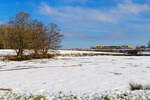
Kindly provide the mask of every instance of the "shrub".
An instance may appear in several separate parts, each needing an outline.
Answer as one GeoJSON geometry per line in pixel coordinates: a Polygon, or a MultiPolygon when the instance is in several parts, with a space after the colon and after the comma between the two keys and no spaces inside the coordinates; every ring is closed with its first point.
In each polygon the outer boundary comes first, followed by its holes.
{"type": "Polygon", "coordinates": [[[53,58],[58,55],[52,54],[48,54],[44,55],[40,54],[41,55],[37,55],[31,54],[33,55],[26,55],[19,57],[21,56],[7,56],[6,55],[5,60],[18,61],[28,60],[35,59],[40,59],[49,58],[53,58]]]}
{"type": "Polygon", "coordinates": [[[130,89],[130,90],[134,91],[135,90],[143,90],[143,86],[141,84],[129,83],[130,89]]]}
{"type": "Polygon", "coordinates": [[[130,90],[134,91],[132,90],[150,90],[150,85],[148,85],[144,86],[140,84],[130,83],[129,82],[130,90]]]}
{"type": "Polygon", "coordinates": [[[150,90],[150,85],[148,85],[144,87],[144,90],[150,90]]]}

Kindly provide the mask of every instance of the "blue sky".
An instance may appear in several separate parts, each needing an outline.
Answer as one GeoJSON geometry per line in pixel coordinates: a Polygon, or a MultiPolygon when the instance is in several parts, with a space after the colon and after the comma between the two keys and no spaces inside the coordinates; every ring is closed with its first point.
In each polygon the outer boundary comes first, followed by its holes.
{"type": "Polygon", "coordinates": [[[99,45],[109,45],[128,44],[134,47],[137,45],[141,45],[144,44],[145,46],[150,39],[150,0],[0,0],[0,23],[6,23],[11,16],[15,16],[15,14],[19,11],[25,11],[31,14],[33,18],[37,18],[37,19],[42,21],[46,24],[53,22],[57,24],[61,30],[61,31],[64,35],[64,38],[62,44],[63,48],[80,48],[80,47],[84,48],[88,48],[92,46],[99,45]]]}

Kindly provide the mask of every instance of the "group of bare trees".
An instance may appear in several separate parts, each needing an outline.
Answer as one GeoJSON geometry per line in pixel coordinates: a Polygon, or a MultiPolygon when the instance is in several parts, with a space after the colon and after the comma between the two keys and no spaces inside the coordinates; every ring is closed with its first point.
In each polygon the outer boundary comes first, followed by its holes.
{"type": "Polygon", "coordinates": [[[147,47],[150,48],[150,41],[148,41],[147,47]]]}
{"type": "Polygon", "coordinates": [[[138,45],[137,44],[136,49],[143,49],[143,50],[147,48],[150,48],[150,41],[148,41],[147,45],[138,45]]]}
{"type": "Polygon", "coordinates": [[[35,19],[33,20],[30,15],[30,14],[20,11],[22,12],[17,13],[15,17],[12,17],[10,18],[8,23],[6,24],[1,24],[0,27],[0,47],[6,49],[15,49],[18,57],[22,57],[23,55],[23,51],[26,49],[30,50],[34,50],[35,55],[36,54],[40,53],[45,54],[47,54],[49,48],[50,49],[56,49],[60,47],[60,43],[63,36],[64,35],[60,34],[60,30],[58,28],[56,24],[52,23],[48,24],[49,25],[44,25],[42,22],[35,19]]]}

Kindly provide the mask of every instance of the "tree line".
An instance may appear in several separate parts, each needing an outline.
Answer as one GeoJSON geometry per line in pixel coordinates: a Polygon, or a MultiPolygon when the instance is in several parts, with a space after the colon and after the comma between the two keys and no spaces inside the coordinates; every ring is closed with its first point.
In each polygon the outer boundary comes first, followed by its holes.
{"type": "Polygon", "coordinates": [[[15,17],[10,17],[8,23],[6,24],[1,24],[0,27],[0,48],[7,49],[15,49],[16,53],[17,53],[17,57],[22,57],[23,55],[24,50],[28,49],[29,50],[33,50],[35,55],[40,54],[47,54],[49,49],[56,49],[60,47],[61,39],[62,41],[63,36],[60,32],[60,30],[56,24],[54,23],[50,23],[47,25],[44,24],[36,19],[32,19],[31,15],[25,12],[21,11],[17,13],[15,17]]]}
{"type": "Polygon", "coordinates": [[[143,49],[150,48],[150,39],[147,44],[148,45],[138,45],[137,44],[136,49],[143,49]]]}

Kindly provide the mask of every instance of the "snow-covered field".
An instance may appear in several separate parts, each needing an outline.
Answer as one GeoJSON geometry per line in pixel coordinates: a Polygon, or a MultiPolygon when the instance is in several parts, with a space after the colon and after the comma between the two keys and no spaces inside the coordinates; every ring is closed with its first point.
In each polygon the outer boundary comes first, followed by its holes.
{"type": "Polygon", "coordinates": [[[86,53],[91,54],[122,54],[124,53],[120,53],[110,52],[103,52],[89,51],[83,51],[69,50],[59,50],[57,51],[61,54],[82,54],[86,53]]]}
{"type": "MultiPolygon", "coordinates": [[[[91,97],[95,98],[99,97],[100,98],[109,95],[109,98],[122,98],[134,98],[130,100],[135,100],[135,98],[138,98],[137,100],[141,100],[143,98],[147,98],[142,100],[146,100],[150,99],[150,91],[139,91],[129,92],[129,83],[138,83],[144,85],[149,85],[150,83],[149,77],[150,77],[150,56],[97,56],[75,57],[70,57],[64,56],[66,57],[59,57],[52,59],[43,59],[23,61],[19,62],[20,61],[0,61],[0,88],[9,88],[13,89],[13,93],[6,93],[0,92],[0,98],[3,96],[7,98],[14,98],[18,95],[20,97],[23,93],[28,94],[32,93],[33,94],[41,94],[52,97],[57,96],[53,98],[59,98],[58,92],[61,91],[66,94],[73,94],[81,96],[84,96],[85,93],[92,95],[91,97]],[[95,94],[97,93],[101,93],[100,95],[95,94]],[[19,94],[12,94],[15,92],[19,94]]],[[[59,51],[60,54],[72,54],[95,53],[109,53],[107,52],[102,52],[82,51],[60,50],[59,51]]],[[[15,50],[0,50],[0,56],[12,55],[16,55],[15,50]]],[[[62,98],[69,98],[67,96],[62,98]]],[[[28,51],[24,53],[28,54],[28,51]]],[[[110,99],[113,100],[118,100],[116,99],[110,99]]],[[[27,95],[21,96],[23,97],[27,95]]]]}
{"type": "MultiPolygon", "coordinates": [[[[83,51],[69,50],[57,50],[57,53],[64,54],[82,54],[86,53],[91,54],[121,54],[123,53],[119,53],[107,52],[101,52],[87,51],[83,51]]],[[[0,49],[0,56],[5,56],[12,55],[16,55],[16,51],[11,49],[4,49],[6,50],[0,49]]],[[[26,55],[30,54],[28,53],[32,53],[34,52],[30,50],[29,52],[29,50],[25,50],[24,53],[26,55]]],[[[53,53],[50,49],[49,52],[49,53],[53,53]]]]}
{"type": "Polygon", "coordinates": [[[43,59],[18,62],[10,61],[0,61],[0,88],[11,88],[15,91],[21,93],[32,93],[36,94],[41,93],[58,93],[59,91],[63,91],[67,93],[71,91],[76,94],[80,95],[80,94],[97,92],[101,92],[109,90],[117,90],[115,89],[124,90],[129,90],[129,85],[128,87],[129,82],[135,82],[143,84],[149,84],[150,82],[149,77],[150,79],[150,57],[146,57],[142,56],[141,57],[127,56],[96,56],[90,57],[86,56],[88,57],[60,57],[53,59],[43,59]]]}

